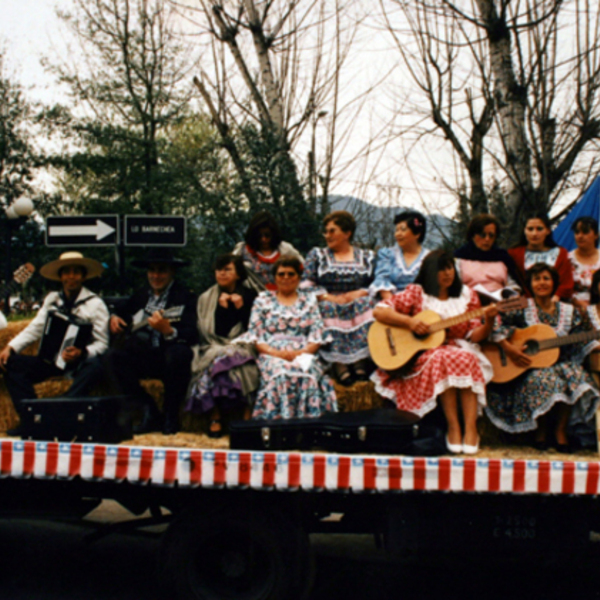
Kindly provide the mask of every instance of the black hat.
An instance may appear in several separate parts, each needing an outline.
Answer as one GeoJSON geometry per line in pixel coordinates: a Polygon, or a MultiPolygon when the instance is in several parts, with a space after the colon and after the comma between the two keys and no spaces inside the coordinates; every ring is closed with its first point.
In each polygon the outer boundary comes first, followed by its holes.
{"type": "Polygon", "coordinates": [[[152,264],[160,263],[170,265],[174,267],[178,267],[188,265],[190,261],[174,258],[172,248],[156,247],[149,250],[144,258],[133,260],[132,265],[136,267],[145,268],[149,267],[152,264]]]}

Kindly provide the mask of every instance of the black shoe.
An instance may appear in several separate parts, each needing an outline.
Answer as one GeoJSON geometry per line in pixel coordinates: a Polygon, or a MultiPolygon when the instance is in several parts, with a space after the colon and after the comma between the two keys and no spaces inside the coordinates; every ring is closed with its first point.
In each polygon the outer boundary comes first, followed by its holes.
{"type": "Polygon", "coordinates": [[[16,427],[9,429],[5,432],[8,437],[21,437],[23,432],[21,426],[16,426],[16,427]]]}
{"type": "Polygon", "coordinates": [[[208,427],[207,435],[209,438],[218,439],[224,436],[225,434],[222,423],[220,419],[212,419],[209,424],[209,429],[208,427]],[[220,427],[217,429],[210,429],[213,425],[217,425],[220,427]]]}
{"type": "Polygon", "coordinates": [[[565,454],[571,454],[573,451],[570,444],[558,444],[557,442],[556,446],[556,450],[558,453],[565,454]]]}
{"type": "Polygon", "coordinates": [[[139,423],[133,426],[133,434],[140,434],[161,431],[163,427],[163,420],[160,413],[156,407],[156,406],[148,404],[144,406],[143,415],[139,423]]]}
{"type": "Polygon", "coordinates": [[[177,416],[173,416],[167,415],[165,418],[164,424],[162,430],[163,435],[173,435],[178,433],[179,429],[179,425],[177,416]]]}
{"type": "Polygon", "coordinates": [[[533,446],[534,448],[540,451],[547,451],[549,448],[549,443],[545,440],[536,441],[538,440],[534,441],[533,446]]]}

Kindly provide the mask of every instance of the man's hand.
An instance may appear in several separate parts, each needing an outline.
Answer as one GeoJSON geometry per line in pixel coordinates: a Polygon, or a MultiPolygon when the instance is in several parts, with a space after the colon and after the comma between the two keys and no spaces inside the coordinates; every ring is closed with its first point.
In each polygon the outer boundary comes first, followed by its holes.
{"type": "Polygon", "coordinates": [[[13,350],[8,344],[0,353],[0,367],[2,370],[6,370],[6,364],[13,350]]]}
{"type": "Polygon", "coordinates": [[[152,316],[148,317],[148,325],[155,330],[162,334],[166,336],[171,335],[174,331],[170,324],[169,320],[163,317],[162,311],[155,311],[152,316]]]}
{"type": "Polygon", "coordinates": [[[127,327],[127,323],[120,317],[116,315],[112,315],[110,318],[110,330],[112,334],[116,334],[121,332],[127,327]]]}
{"type": "Polygon", "coordinates": [[[67,363],[72,363],[76,361],[80,358],[82,354],[82,350],[73,346],[69,346],[63,350],[62,355],[62,359],[67,363]]]}

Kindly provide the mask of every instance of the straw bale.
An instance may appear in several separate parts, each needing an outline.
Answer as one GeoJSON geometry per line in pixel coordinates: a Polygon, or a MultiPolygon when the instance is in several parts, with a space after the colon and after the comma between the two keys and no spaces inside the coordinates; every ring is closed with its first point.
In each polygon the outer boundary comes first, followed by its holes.
{"type": "Polygon", "coordinates": [[[351,386],[346,387],[334,382],[335,393],[337,397],[338,409],[341,412],[349,412],[372,409],[373,408],[380,408],[384,406],[385,401],[380,395],[376,393],[374,385],[371,381],[365,382],[356,382],[351,386]]]}

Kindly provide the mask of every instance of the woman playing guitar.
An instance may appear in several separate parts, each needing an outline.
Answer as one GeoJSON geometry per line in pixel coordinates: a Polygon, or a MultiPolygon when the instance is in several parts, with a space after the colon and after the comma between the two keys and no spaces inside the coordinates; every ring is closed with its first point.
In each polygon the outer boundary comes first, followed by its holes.
{"type": "MultiPolygon", "coordinates": [[[[535,430],[535,446],[543,451],[551,444],[547,434],[547,421],[550,416],[554,417],[555,449],[563,453],[571,452],[567,436],[567,426],[589,421],[595,413],[600,397],[591,377],[581,366],[581,344],[564,346],[556,363],[544,368],[532,368],[514,380],[500,385],[492,384],[488,387],[488,405],[485,412],[497,427],[510,433],[516,433],[535,430]]],[[[529,268],[526,273],[527,284],[533,297],[526,309],[502,316],[493,337],[500,345],[508,360],[518,367],[527,368],[531,363],[531,359],[524,350],[509,339],[516,329],[542,324],[549,325],[559,337],[583,330],[587,327],[572,305],[556,301],[555,296],[559,283],[559,274],[555,268],[543,263],[538,263],[529,268]]]]}
{"type": "MultiPolygon", "coordinates": [[[[400,372],[387,372],[377,368],[371,377],[381,395],[393,401],[399,408],[422,416],[435,408],[438,395],[448,424],[447,445],[450,452],[475,454],[478,450],[479,438],[476,423],[479,405],[485,405],[485,385],[492,375],[490,364],[475,344],[486,338],[491,331],[496,310],[494,304],[485,309],[485,325],[478,319],[463,322],[448,329],[445,343],[420,354],[415,361],[400,372]],[[459,419],[458,408],[459,398],[464,422],[464,436],[459,419]]],[[[429,254],[424,260],[416,280],[403,291],[376,306],[374,313],[376,319],[385,324],[410,329],[416,336],[426,336],[429,332],[429,325],[413,317],[424,310],[432,310],[445,319],[481,307],[477,294],[461,283],[456,271],[453,256],[448,252],[438,250],[429,254]]]]}

